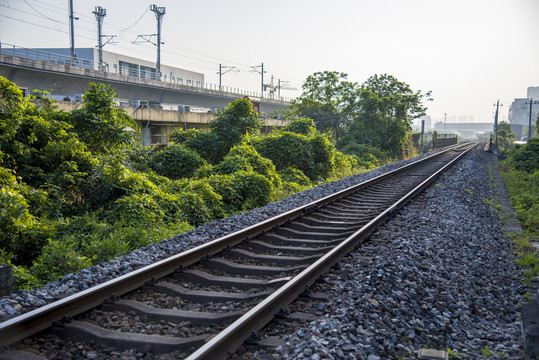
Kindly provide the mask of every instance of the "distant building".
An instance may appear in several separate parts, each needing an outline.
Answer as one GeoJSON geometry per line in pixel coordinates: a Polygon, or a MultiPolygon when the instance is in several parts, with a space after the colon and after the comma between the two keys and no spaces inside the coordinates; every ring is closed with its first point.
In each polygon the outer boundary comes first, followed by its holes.
{"type": "MultiPolygon", "coordinates": [[[[509,123],[513,125],[521,125],[526,128],[529,124],[530,114],[530,107],[529,100],[532,99],[535,101],[539,101],[539,87],[529,87],[527,90],[527,98],[519,98],[514,100],[509,107],[508,118],[509,123]]],[[[536,120],[539,113],[539,104],[533,104],[531,117],[532,121],[532,126],[534,126],[536,120]]],[[[522,132],[521,134],[515,133],[518,138],[522,136],[522,132]]]]}
{"type": "MultiPolygon", "coordinates": [[[[158,80],[159,76],[156,72],[155,64],[156,63],[103,50],[103,63],[101,69],[108,72],[150,79],[158,80]]],[[[184,85],[200,87],[204,85],[204,74],[161,64],[161,75],[160,80],[184,85]]],[[[67,65],[70,61],[70,48],[39,48],[37,49],[30,49],[26,54],[22,53],[16,53],[17,56],[26,57],[31,59],[48,60],[43,58],[47,53],[50,58],[49,61],[54,62],[60,62],[67,65]],[[51,57],[51,54],[59,54],[58,58],[51,57]]],[[[97,48],[76,48],[76,65],[82,67],[97,70],[99,69],[97,48]]]]}
{"type": "Polygon", "coordinates": [[[465,123],[469,122],[468,117],[467,115],[461,115],[457,117],[457,121],[455,122],[461,123],[465,123]]]}
{"type": "Polygon", "coordinates": [[[527,99],[532,98],[535,100],[539,100],[539,86],[535,86],[537,87],[528,87],[527,92],[527,99]]]}

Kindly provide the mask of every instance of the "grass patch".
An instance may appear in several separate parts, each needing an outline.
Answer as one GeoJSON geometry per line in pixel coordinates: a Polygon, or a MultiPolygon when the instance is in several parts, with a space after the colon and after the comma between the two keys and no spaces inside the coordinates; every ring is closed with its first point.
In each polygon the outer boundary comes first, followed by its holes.
{"type": "MultiPolygon", "coordinates": [[[[512,240],[515,247],[516,258],[515,262],[524,269],[524,281],[527,285],[535,278],[539,278],[539,257],[537,249],[531,244],[539,241],[539,170],[535,166],[531,166],[528,162],[530,156],[526,156],[524,160],[520,159],[519,154],[524,151],[531,152],[525,147],[511,151],[508,158],[500,163],[500,174],[502,179],[505,184],[511,202],[523,230],[523,234],[507,234],[512,240]]],[[[537,146],[533,152],[537,152],[537,146]]]]}

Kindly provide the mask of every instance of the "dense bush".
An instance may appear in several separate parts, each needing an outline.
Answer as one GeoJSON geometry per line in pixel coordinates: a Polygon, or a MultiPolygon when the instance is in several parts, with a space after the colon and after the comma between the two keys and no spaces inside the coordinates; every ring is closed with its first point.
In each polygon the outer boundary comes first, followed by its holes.
{"type": "Polygon", "coordinates": [[[241,144],[233,147],[220,163],[213,168],[213,172],[217,174],[233,174],[239,171],[252,172],[263,175],[277,188],[281,185],[281,181],[271,160],[263,157],[250,145],[246,143],[241,144]]]}
{"type": "Polygon", "coordinates": [[[113,91],[102,85],[91,85],[86,95],[83,109],[70,114],[55,110],[54,104],[45,99],[37,106],[21,96],[21,91],[12,83],[0,77],[0,227],[0,258],[12,265],[16,284],[22,288],[58,278],[64,274],[162,239],[190,228],[182,215],[180,196],[161,191],[161,187],[166,186],[171,180],[158,175],[149,168],[150,152],[137,149],[133,131],[125,131],[127,126],[135,124],[124,113],[114,108],[113,91]]]}
{"type": "Polygon", "coordinates": [[[510,195],[512,204],[519,218],[526,230],[536,237],[532,241],[537,241],[539,234],[539,138],[533,138],[525,145],[519,146],[511,151],[509,157],[502,165],[502,175],[510,195]]]}
{"type": "Polygon", "coordinates": [[[296,183],[300,185],[307,186],[311,186],[311,182],[309,178],[299,170],[295,168],[289,167],[288,167],[279,172],[282,180],[289,183],[296,183]]]}
{"type": "Polygon", "coordinates": [[[309,138],[309,145],[312,149],[313,163],[314,172],[317,178],[327,178],[334,170],[335,151],[336,152],[334,145],[330,143],[329,139],[326,137],[321,135],[317,135],[309,138]]]}
{"type": "Polygon", "coordinates": [[[346,142],[339,150],[346,154],[353,155],[357,157],[358,165],[368,169],[374,168],[381,165],[385,161],[389,158],[387,153],[379,149],[369,145],[364,144],[360,144],[353,142],[346,142]]]}
{"type": "Polygon", "coordinates": [[[197,129],[190,129],[186,130],[176,130],[169,135],[169,140],[175,143],[183,145],[188,148],[196,151],[205,160],[212,164],[218,163],[221,158],[222,152],[222,144],[215,133],[197,129]]]}
{"type": "Polygon", "coordinates": [[[83,203],[80,205],[87,210],[95,210],[101,208],[107,208],[115,201],[124,195],[139,194],[139,193],[150,194],[154,193],[158,187],[146,173],[133,172],[129,170],[116,158],[106,158],[99,161],[99,166],[96,166],[85,180],[81,189],[83,197],[83,203]]]}
{"type": "Polygon", "coordinates": [[[272,185],[271,181],[262,175],[251,172],[240,171],[230,175],[213,175],[207,179],[209,183],[217,194],[222,195],[223,207],[227,215],[231,215],[239,211],[243,211],[262,206],[269,202],[272,198],[272,185]]]}
{"type": "Polygon", "coordinates": [[[12,171],[4,168],[0,168],[0,229],[0,249],[9,254],[20,263],[25,263],[34,257],[45,243],[47,238],[50,234],[51,229],[47,224],[42,222],[41,218],[44,214],[48,203],[46,192],[40,189],[34,189],[23,183],[13,175],[12,171]]]}
{"type": "Polygon", "coordinates": [[[511,151],[509,153],[509,157],[512,164],[517,170],[532,173],[539,170],[539,137],[537,137],[529,140],[526,145],[522,146],[518,145],[511,151]]]}
{"type": "Polygon", "coordinates": [[[375,168],[376,166],[367,167],[360,164],[357,156],[345,154],[335,150],[334,157],[334,169],[330,177],[332,180],[339,179],[352,175],[360,169],[365,169],[369,170],[375,168]]]}
{"type": "Polygon", "coordinates": [[[127,195],[117,200],[114,205],[113,214],[118,218],[123,220],[130,225],[135,225],[139,224],[149,226],[156,223],[162,223],[165,219],[166,215],[164,211],[153,195],[143,194],[134,194],[130,195],[127,195]]]}
{"type": "Polygon", "coordinates": [[[281,130],[302,135],[308,136],[312,136],[316,133],[316,129],[315,124],[313,119],[307,118],[302,118],[293,121],[281,130]]]}
{"type": "Polygon", "coordinates": [[[271,160],[278,171],[290,167],[294,167],[300,170],[312,180],[317,178],[313,171],[313,159],[312,150],[309,144],[309,138],[303,135],[286,132],[276,132],[264,137],[261,137],[253,140],[253,146],[262,156],[271,160]]]}
{"type": "Polygon", "coordinates": [[[335,171],[335,164],[334,162],[336,149],[324,135],[315,135],[308,137],[304,135],[292,133],[284,131],[281,131],[267,136],[258,138],[253,141],[253,145],[258,152],[264,157],[271,159],[277,170],[280,171],[290,167],[298,169],[304,173],[311,181],[318,181],[327,178],[331,173],[335,171]]]}
{"type": "Polygon", "coordinates": [[[532,173],[515,170],[512,171],[507,169],[504,178],[508,189],[511,195],[511,201],[517,215],[525,228],[533,231],[539,235],[539,169],[532,173]]]}
{"type": "Polygon", "coordinates": [[[150,167],[159,174],[167,177],[171,179],[176,179],[192,177],[199,168],[205,165],[205,162],[198,153],[184,146],[184,145],[172,143],[164,149],[160,151],[156,151],[150,158],[150,167]]]}

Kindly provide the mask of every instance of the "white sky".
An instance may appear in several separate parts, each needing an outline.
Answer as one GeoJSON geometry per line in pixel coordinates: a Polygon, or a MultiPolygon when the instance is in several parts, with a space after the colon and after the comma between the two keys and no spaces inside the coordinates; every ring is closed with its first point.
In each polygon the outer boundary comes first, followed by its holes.
{"type": "MultiPolygon", "coordinates": [[[[351,81],[363,83],[370,75],[388,73],[411,85],[414,90],[432,90],[434,101],[428,103],[428,115],[440,120],[446,112],[449,120],[456,116],[473,116],[473,122],[493,122],[494,102],[498,99],[505,105],[502,109],[502,117],[513,99],[526,97],[527,86],[539,86],[539,0],[270,0],[205,0],[187,1],[159,0],[155,5],[167,7],[163,25],[162,63],[204,73],[207,82],[218,83],[218,65],[235,66],[241,71],[223,75],[223,85],[260,91],[260,75],[249,71],[251,66],[264,64],[268,81],[271,75],[299,88],[307,76],[317,71],[332,70],[348,73],[351,81]]],[[[155,14],[147,10],[152,0],[74,0],[74,9],[80,20],[75,22],[75,47],[91,47],[97,44],[96,20],[92,12],[97,5],[107,10],[103,28],[104,34],[118,35],[118,44],[105,46],[105,50],[155,61],[156,47],[150,44],[135,45],[131,43],[138,34],[151,34],[156,32],[155,14]]],[[[0,41],[24,47],[69,47],[68,0],[0,0],[0,41]]],[[[294,97],[300,92],[282,91],[281,95],[294,97]]]]}

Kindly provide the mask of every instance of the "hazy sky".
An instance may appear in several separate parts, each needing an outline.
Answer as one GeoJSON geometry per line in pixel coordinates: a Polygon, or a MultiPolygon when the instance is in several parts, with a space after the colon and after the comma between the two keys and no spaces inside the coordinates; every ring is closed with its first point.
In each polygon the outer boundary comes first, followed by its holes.
{"type": "MultiPolygon", "coordinates": [[[[241,71],[223,75],[223,85],[260,90],[260,75],[249,71],[251,66],[264,64],[268,81],[272,75],[277,79],[289,81],[291,86],[299,88],[307,76],[317,71],[331,70],[349,73],[349,80],[362,83],[371,75],[388,73],[411,85],[414,90],[432,90],[434,101],[428,103],[428,114],[435,118],[473,115],[475,122],[493,122],[493,105],[499,98],[504,105],[501,112],[505,115],[512,99],[525,97],[527,86],[539,86],[539,0],[336,0],[330,1],[308,0],[207,0],[185,1],[160,0],[156,3],[145,0],[74,0],[74,10],[80,19],[75,22],[75,47],[92,47],[96,45],[96,21],[92,12],[97,5],[107,9],[103,28],[104,34],[117,35],[118,44],[105,46],[105,50],[155,61],[156,49],[152,44],[132,45],[138,34],[156,33],[156,16],[148,10],[150,4],[167,7],[163,25],[162,63],[204,73],[207,82],[218,83],[218,65],[235,66],[241,71]]],[[[0,0],[0,41],[24,47],[69,47],[68,0],[0,0]]],[[[282,91],[283,96],[296,96],[300,92],[282,91]]]]}

